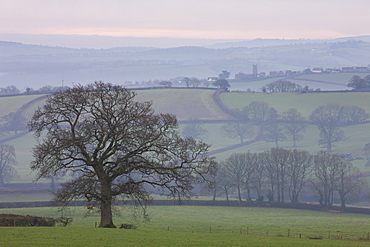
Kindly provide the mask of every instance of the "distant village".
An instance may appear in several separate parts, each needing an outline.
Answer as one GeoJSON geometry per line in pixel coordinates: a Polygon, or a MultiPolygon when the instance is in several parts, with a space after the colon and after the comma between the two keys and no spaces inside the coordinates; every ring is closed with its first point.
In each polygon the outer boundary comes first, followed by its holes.
{"type": "MultiPolygon", "coordinates": [[[[284,70],[286,71],[271,71],[267,73],[265,72],[258,72],[258,64],[253,64],[252,70],[252,74],[247,74],[242,72],[235,74],[235,80],[238,81],[250,80],[259,79],[263,79],[269,77],[297,76],[307,74],[333,73],[370,73],[370,65],[366,67],[366,66],[343,67],[341,68],[327,68],[325,69],[321,67],[315,67],[312,69],[308,68],[302,71],[284,70]]],[[[228,73],[227,71],[222,71],[224,72],[218,76],[220,77],[207,77],[207,81],[211,82],[215,81],[219,79],[228,79],[224,77],[226,77],[228,73]]]]}

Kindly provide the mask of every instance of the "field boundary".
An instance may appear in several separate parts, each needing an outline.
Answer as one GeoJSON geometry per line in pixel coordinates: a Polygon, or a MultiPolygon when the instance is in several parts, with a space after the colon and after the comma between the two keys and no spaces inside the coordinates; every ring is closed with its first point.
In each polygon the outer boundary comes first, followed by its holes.
{"type": "MultiPolygon", "coordinates": [[[[153,200],[149,206],[207,206],[230,207],[250,207],[273,208],[280,208],[293,209],[306,210],[319,211],[331,213],[346,213],[365,214],[370,215],[370,208],[347,207],[343,208],[339,206],[328,206],[316,204],[304,203],[282,203],[262,201],[263,202],[251,201],[237,201],[215,200],[217,201],[209,200],[180,200],[182,201],[174,200],[153,200]]],[[[51,201],[35,201],[33,202],[4,202],[0,203],[0,208],[11,208],[46,207],[55,207],[51,201]]],[[[124,205],[129,205],[135,203],[129,200],[127,201],[117,201],[116,206],[124,205]]],[[[74,201],[72,206],[86,206],[87,201],[74,201]]]]}

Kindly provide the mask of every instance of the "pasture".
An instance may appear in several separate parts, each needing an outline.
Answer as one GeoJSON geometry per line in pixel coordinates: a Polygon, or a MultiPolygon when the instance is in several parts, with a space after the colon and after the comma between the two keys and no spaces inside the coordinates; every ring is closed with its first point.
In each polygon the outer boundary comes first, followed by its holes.
{"type": "MultiPolygon", "coordinates": [[[[217,105],[213,99],[214,90],[196,89],[184,89],[172,89],[138,90],[137,101],[153,101],[153,106],[156,112],[177,114],[179,121],[186,121],[190,119],[204,120],[202,127],[208,131],[208,135],[203,139],[211,145],[211,150],[215,150],[240,143],[237,138],[231,139],[226,136],[221,127],[225,124],[225,120],[230,119],[217,105]]],[[[311,93],[307,94],[293,93],[276,93],[272,94],[256,93],[242,93],[232,92],[220,94],[221,99],[226,106],[231,109],[240,109],[254,101],[263,101],[276,108],[279,114],[295,106],[307,118],[316,107],[328,103],[337,103],[345,105],[358,105],[370,113],[370,93],[311,93]]],[[[366,158],[362,150],[365,144],[370,142],[369,123],[358,125],[354,125],[342,128],[346,136],[346,140],[335,144],[334,152],[341,153],[351,153],[357,157],[366,158]]],[[[15,146],[18,164],[16,168],[20,176],[15,182],[29,183],[34,180],[35,174],[30,173],[29,164],[32,157],[31,151],[36,142],[31,132],[20,137],[6,142],[15,146]]],[[[318,143],[319,132],[316,126],[310,124],[304,134],[304,139],[298,142],[298,148],[314,153],[324,150],[318,143]]],[[[261,140],[250,145],[227,151],[220,152],[215,155],[219,161],[225,159],[233,153],[250,152],[258,152],[275,147],[275,143],[269,143],[261,140]]],[[[18,110],[23,105],[41,95],[30,95],[28,96],[0,97],[1,102],[8,107],[3,108],[3,114],[18,110]]],[[[40,100],[30,106],[23,112],[26,117],[30,117],[33,111],[45,101],[40,100]]],[[[366,160],[359,160],[354,163],[364,172],[369,172],[365,166],[366,160]]],[[[279,143],[280,148],[292,148],[292,141],[288,139],[279,143]]],[[[180,123],[180,131],[186,124],[180,123]]]]}
{"type": "Polygon", "coordinates": [[[233,92],[231,93],[222,93],[221,98],[226,106],[231,109],[241,109],[254,101],[260,101],[265,102],[276,109],[280,113],[281,113],[291,108],[296,108],[307,118],[313,110],[322,105],[329,103],[336,103],[342,105],[355,105],[364,108],[370,114],[370,93],[366,92],[354,93],[355,92],[341,93],[309,93],[305,94],[299,93],[274,93],[270,94],[260,93],[237,93],[233,92]]]}
{"type": "MultiPolygon", "coordinates": [[[[134,221],[131,215],[132,211],[128,208],[115,218],[116,225],[123,223],[135,224],[138,228],[134,230],[112,229],[101,229],[95,228],[95,222],[100,220],[95,214],[84,217],[84,211],[81,207],[72,209],[70,213],[74,215],[74,220],[71,226],[64,228],[60,227],[48,228],[4,227],[0,228],[2,234],[0,246],[370,246],[368,239],[370,215],[340,214],[297,210],[266,208],[181,206],[150,206],[149,211],[151,218],[150,222],[134,221]]],[[[27,208],[25,209],[0,209],[0,214],[6,213],[38,215],[56,215],[56,208],[27,208]]]]}
{"type": "Polygon", "coordinates": [[[215,103],[212,97],[215,91],[216,90],[201,90],[187,89],[167,89],[145,90],[138,90],[136,100],[139,101],[153,101],[153,109],[158,113],[170,113],[175,114],[180,121],[192,119],[203,120],[225,120],[230,119],[215,103]]]}
{"type": "MultiPolygon", "coordinates": [[[[14,112],[18,110],[25,104],[40,97],[42,95],[36,94],[38,95],[28,95],[14,96],[4,97],[0,97],[0,103],[1,107],[0,108],[0,117],[6,115],[11,112],[14,112]]],[[[33,111],[37,108],[33,107],[29,110],[33,111]]]]}
{"type": "MultiPolygon", "coordinates": [[[[359,75],[360,77],[364,77],[369,73],[323,73],[319,74],[306,74],[297,76],[269,77],[261,79],[255,80],[251,80],[235,82],[230,83],[231,87],[230,88],[231,91],[235,91],[239,90],[241,91],[245,91],[249,89],[256,92],[262,92],[262,88],[268,84],[280,80],[287,80],[300,85],[303,87],[306,86],[314,90],[319,89],[322,91],[345,90],[351,90],[347,86],[350,80],[354,75],[359,75]]],[[[291,69],[290,67],[286,69],[291,69]]]]}
{"type": "MultiPolygon", "coordinates": [[[[0,228],[1,235],[0,246],[369,246],[370,215],[341,214],[283,209],[263,208],[225,207],[167,206],[150,206],[149,211],[151,218],[150,222],[135,221],[132,217],[132,210],[126,207],[124,211],[117,211],[115,222],[118,227],[122,223],[130,223],[139,226],[134,230],[110,229],[97,229],[94,224],[100,220],[95,213],[84,218],[85,211],[81,208],[75,208],[69,213],[75,217],[71,227],[39,228],[0,228]]],[[[202,125],[209,133],[204,141],[212,145],[212,150],[238,144],[238,139],[226,138],[221,129],[222,124],[218,121],[230,119],[213,101],[214,90],[188,89],[158,89],[156,90],[138,90],[137,100],[141,101],[152,100],[156,112],[167,112],[176,114],[180,120],[185,121],[191,118],[208,121],[202,125]]],[[[370,114],[370,93],[322,93],[314,94],[278,93],[274,94],[252,93],[223,93],[220,98],[229,109],[242,108],[253,101],[263,101],[276,108],[280,113],[294,106],[307,117],[317,107],[326,103],[336,103],[361,106],[370,114]]],[[[347,140],[336,144],[334,151],[340,153],[352,153],[356,156],[365,158],[361,148],[370,141],[370,123],[343,127],[347,140]]],[[[6,142],[15,146],[18,163],[16,167],[20,176],[15,182],[33,182],[35,175],[29,171],[29,163],[32,157],[31,150],[35,142],[31,132],[19,138],[6,142]]],[[[316,126],[309,125],[304,140],[298,142],[299,148],[315,153],[323,149],[317,143],[319,133],[316,126]]],[[[0,202],[50,200],[50,194],[36,192],[32,194],[0,194],[0,202]]],[[[261,140],[250,145],[215,155],[219,161],[234,153],[251,151],[258,152],[274,147],[274,143],[267,143],[261,140]]],[[[0,214],[4,213],[57,216],[56,208],[27,208],[23,209],[0,209],[0,214]]],[[[2,102],[8,107],[3,109],[2,115],[14,111],[40,95],[32,96],[2,97],[0,101],[8,99],[10,103],[2,102]]],[[[30,117],[32,111],[42,104],[41,100],[24,110],[24,115],[30,117]]],[[[353,162],[363,172],[368,172],[365,159],[353,162]]],[[[281,148],[291,148],[292,144],[289,139],[280,143],[281,148]]],[[[180,123],[180,128],[186,126],[180,123]]]]}

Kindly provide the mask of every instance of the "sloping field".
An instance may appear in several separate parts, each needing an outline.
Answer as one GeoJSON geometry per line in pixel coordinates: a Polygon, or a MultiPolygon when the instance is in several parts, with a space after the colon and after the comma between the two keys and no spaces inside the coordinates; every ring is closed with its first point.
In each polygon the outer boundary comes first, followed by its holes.
{"type": "Polygon", "coordinates": [[[194,89],[157,89],[155,90],[138,90],[136,100],[139,101],[153,101],[153,107],[156,113],[171,113],[176,115],[179,120],[187,120],[191,118],[199,120],[225,120],[230,118],[217,106],[212,97],[216,90],[194,89]]]}
{"type": "Polygon", "coordinates": [[[352,77],[356,75],[358,75],[361,77],[363,77],[367,75],[367,73],[324,73],[320,74],[312,74],[302,75],[298,77],[296,77],[297,79],[308,80],[324,81],[329,82],[340,84],[344,86],[346,86],[349,82],[352,77]]]}
{"type": "MultiPolygon", "coordinates": [[[[225,120],[230,118],[216,105],[213,99],[214,90],[194,89],[153,89],[149,90],[137,90],[137,95],[135,98],[136,101],[152,101],[154,110],[158,113],[171,113],[176,115],[179,120],[187,120],[191,118],[201,120],[225,120]]],[[[24,96],[0,97],[0,117],[12,112],[19,110],[24,105],[31,101],[43,96],[44,95],[26,95],[24,96]]],[[[35,110],[45,102],[45,97],[28,105],[23,113],[24,116],[28,119],[32,116],[35,110]]]]}
{"type": "MultiPolygon", "coordinates": [[[[221,93],[221,99],[227,107],[232,109],[236,108],[240,109],[247,105],[253,101],[263,101],[276,108],[280,113],[294,107],[298,109],[307,118],[315,108],[326,103],[338,103],[344,105],[357,105],[364,108],[370,114],[370,93],[311,93],[307,94],[287,93],[263,94],[265,93],[233,93],[221,93]]],[[[176,114],[180,121],[184,121],[190,118],[202,120],[225,120],[229,118],[217,105],[213,99],[214,90],[190,89],[158,89],[154,90],[138,90],[136,100],[141,101],[153,100],[153,107],[158,112],[176,114]]],[[[346,141],[338,143],[335,148],[335,152],[342,153],[351,153],[354,155],[360,155],[365,144],[369,142],[370,138],[368,130],[370,124],[361,124],[363,125],[350,126],[342,128],[346,136],[346,141]]],[[[15,168],[19,171],[20,179],[14,182],[32,182],[35,174],[30,174],[29,164],[32,157],[31,150],[35,143],[32,132],[17,139],[6,142],[15,146],[17,157],[19,165],[15,168]]],[[[211,150],[221,149],[231,145],[239,144],[239,140],[227,138],[222,130],[223,122],[210,122],[202,126],[208,131],[208,136],[203,140],[212,145],[211,150]]],[[[299,148],[307,150],[314,153],[324,149],[317,142],[319,138],[317,127],[312,125],[308,128],[303,140],[298,143],[299,148]]],[[[40,96],[40,95],[28,96],[23,96],[0,98],[6,107],[0,107],[4,114],[20,109],[23,105],[40,96]]],[[[226,159],[231,153],[245,152],[249,150],[252,152],[257,152],[274,147],[275,143],[267,143],[264,141],[260,141],[253,144],[225,152],[216,155],[219,160],[226,159]]],[[[25,117],[31,117],[33,112],[37,107],[42,105],[45,99],[42,99],[30,105],[23,113],[25,117]]],[[[292,144],[290,138],[279,143],[279,146],[283,148],[291,148],[292,144]]],[[[361,160],[358,165],[363,172],[369,172],[365,166],[366,160],[361,160]]],[[[180,128],[187,125],[181,124],[180,128]]]]}
{"type": "Polygon", "coordinates": [[[1,117],[8,114],[8,113],[17,111],[19,109],[25,104],[41,96],[42,95],[23,95],[21,96],[14,96],[4,97],[0,97],[0,117],[1,117]]]}
{"type": "Polygon", "coordinates": [[[370,114],[370,92],[344,92],[342,93],[309,93],[305,94],[297,93],[275,93],[271,94],[259,93],[221,93],[221,99],[228,108],[235,109],[241,109],[249,104],[253,101],[262,101],[267,103],[274,108],[280,113],[291,108],[297,108],[306,118],[310,115],[312,111],[318,107],[327,103],[337,103],[343,105],[356,105],[365,109],[370,114]]]}

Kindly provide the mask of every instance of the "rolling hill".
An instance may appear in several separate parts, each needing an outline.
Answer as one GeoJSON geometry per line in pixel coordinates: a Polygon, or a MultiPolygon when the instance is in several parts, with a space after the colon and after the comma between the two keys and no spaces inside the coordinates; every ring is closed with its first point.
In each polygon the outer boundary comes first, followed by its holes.
{"type": "MultiPolygon", "coordinates": [[[[153,107],[157,113],[172,113],[177,115],[180,123],[180,130],[188,123],[189,119],[196,120],[201,123],[203,128],[207,130],[208,134],[203,140],[213,146],[211,148],[218,160],[223,160],[233,153],[250,151],[257,152],[275,147],[273,143],[267,143],[261,140],[253,142],[249,145],[239,145],[239,140],[226,137],[221,127],[231,118],[217,102],[221,101],[229,109],[241,108],[253,101],[263,101],[276,108],[280,113],[290,108],[295,107],[306,117],[317,107],[326,103],[335,103],[361,106],[370,114],[370,93],[357,93],[353,92],[339,93],[310,93],[306,94],[294,93],[276,93],[272,94],[256,93],[241,93],[237,92],[221,93],[219,100],[214,99],[217,95],[215,90],[205,89],[157,89],[153,90],[137,90],[137,101],[153,101],[153,107]],[[234,145],[235,149],[224,149],[234,145]]],[[[347,139],[343,142],[337,143],[334,152],[341,153],[352,153],[354,157],[360,157],[355,163],[363,172],[368,172],[365,157],[362,151],[365,144],[370,142],[370,123],[343,127],[347,139]]],[[[32,133],[27,133],[6,142],[15,146],[18,163],[17,169],[20,175],[18,182],[31,182],[35,174],[30,174],[29,163],[32,158],[31,150],[35,142],[32,133]]],[[[1,115],[21,109],[24,116],[28,119],[37,107],[42,105],[45,99],[37,95],[29,95],[25,96],[1,97],[0,102],[3,106],[1,115]]],[[[303,140],[298,142],[299,148],[315,153],[325,149],[318,145],[319,133],[315,125],[309,125],[303,140]]],[[[291,148],[292,142],[288,139],[280,143],[281,148],[291,148]]]]}
{"type": "MultiPolygon", "coordinates": [[[[145,82],[157,80],[166,80],[184,76],[205,79],[209,77],[218,76],[221,71],[226,70],[230,72],[232,80],[235,74],[242,72],[247,74],[251,73],[252,64],[258,64],[259,72],[282,71],[288,70],[301,71],[308,67],[339,68],[346,66],[367,66],[370,58],[370,42],[355,40],[341,41],[314,42],[300,41],[283,41],[276,44],[246,47],[246,46],[218,48],[200,47],[191,46],[166,48],[140,47],[122,47],[107,49],[77,49],[24,44],[13,42],[0,42],[0,87],[5,87],[9,85],[15,85],[23,92],[28,86],[37,89],[45,85],[58,86],[71,86],[77,83],[85,84],[100,80],[113,83],[140,86],[145,82]]],[[[259,90],[264,82],[257,82],[257,87],[249,85],[243,89],[236,84],[232,85],[231,90],[245,90],[249,87],[253,90],[259,90]]],[[[312,87],[328,90],[344,89],[335,84],[328,83],[323,86],[313,85],[312,87]]]]}

